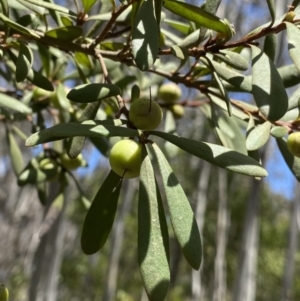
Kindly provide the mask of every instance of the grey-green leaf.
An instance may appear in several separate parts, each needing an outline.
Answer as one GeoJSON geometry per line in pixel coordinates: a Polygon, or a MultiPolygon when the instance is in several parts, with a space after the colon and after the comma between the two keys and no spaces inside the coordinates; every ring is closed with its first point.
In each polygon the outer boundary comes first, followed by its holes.
{"type": "Polygon", "coordinates": [[[106,120],[102,121],[85,121],[81,123],[77,122],[73,122],[62,124],[58,124],[54,126],[35,133],[28,138],[26,142],[26,146],[33,146],[44,143],[52,141],[59,140],[67,138],[79,136],[94,137],[113,137],[117,136],[124,137],[134,137],[139,135],[137,130],[121,127],[122,121],[120,120],[106,120]]]}
{"type": "Polygon", "coordinates": [[[253,151],[258,149],[261,147],[268,141],[272,124],[267,121],[262,124],[258,125],[251,130],[247,136],[246,143],[246,147],[248,151],[253,151]]]}
{"type": "Polygon", "coordinates": [[[287,22],[285,22],[286,27],[287,31],[288,47],[289,52],[290,56],[298,70],[300,71],[300,59],[299,55],[300,47],[300,30],[294,24],[287,22]]]}
{"type": "Polygon", "coordinates": [[[67,95],[67,98],[74,102],[83,103],[89,103],[97,101],[114,96],[120,95],[121,94],[121,90],[115,85],[111,84],[97,83],[93,83],[91,84],[86,84],[80,85],[71,90],[67,95]]]}
{"type": "Polygon", "coordinates": [[[143,71],[147,70],[152,67],[156,59],[158,54],[159,42],[159,29],[157,25],[157,20],[155,14],[155,10],[153,0],[145,0],[142,4],[137,13],[135,19],[133,27],[132,40],[132,49],[135,62],[139,69],[143,71]]]}
{"type": "Polygon", "coordinates": [[[208,143],[175,136],[173,135],[157,131],[149,131],[148,133],[162,138],[176,145],[189,153],[207,161],[215,165],[228,170],[250,176],[259,177],[263,177],[267,176],[267,172],[258,162],[251,158],[245,155],[222,146],[217,145],[208,143]]]}
{"type": "Polygon", "coordinates": [[[216,57],[227,64],[228,65],[238,70],[243,71],[247,70],[249,66],[247,60],[240,54],[236,52],[232,51],[223,50],[218,53],[214,54],[215,58],[216,57]]]}
{"type": "Polygon", "coordinates": [[[83,7],[84,9],[84,13],[87,14],[95,3],[96,3],[97,0],[82,0],[83,7]]]}
{"type": "Polygon", "coordinates": [[[278,138],[282,138],[286,135],[288,134],[288,128],[281,126],[275,126],[271,129],[270,133],[273,137],[278,138]]]}
{"type": "Polygon", "coordinates": [[[202,258],[202,247],[200,233],[192,210],[188,200],[170,165],[161,150],[156,144],[152,144],[153,148],[159,167],[162,179],[170,214],[171,221],[174,232],[185,257],[188,262],[194,269],[199,270],[202,258]]]}
{"type": "Polygon", "coordinates": [[[85,254],[90,255],[95,253],[101,249],[105,243],[112,228],[117,208],[118,200],[120,192],[122,181],[122,177],[119,176],[112,171],[111,170],[107,177],[102,184],[95,197],[89,209],[84,222],[83,227],[81,238],[81,245],[82,249],[85,254]]]}
{"type": "Polygon", "coordinates": [[[271,17],[271,22],[269,26],[271,27],[274,23],[276,17],[275,14],[276,10],[275,9],[275,5],[274,0],[267,0],[267,2],[269,9],[271,17]]]}
{"type": "Polygon", "coordinates": [[[281,118],[286,113],[288,106],[288,97],[284,86],[281,78],[274,64],[266,54],[261,51],[258,47],[251,45],[252,53],[252,92],[256,102],[261,112],[271,121],[275,121],[281,118]]]}
{"type": "Polygon", "coordinates": [[[163,301],[167,293],[170,280],[169,259],[168,231],[160,193],[156,184],[154,173],[150,159],[146,152],[145,146],[143,148],[143,158],[141,168],[139,190],[138,217],[138,260],[141,274],[145,289],[150,301],[163,301]]]}

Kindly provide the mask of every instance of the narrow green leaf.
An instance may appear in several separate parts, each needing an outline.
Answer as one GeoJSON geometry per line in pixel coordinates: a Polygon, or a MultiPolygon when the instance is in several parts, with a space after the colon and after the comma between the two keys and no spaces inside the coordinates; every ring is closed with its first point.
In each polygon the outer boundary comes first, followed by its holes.
{"type": "Polygon", "coordinates": [[[199,270],[202,258],[202,248],[201,239],[198,227],[192,210],[188,200],[184,192],[168,162],[162,152],[156,144],[152,144],[153,149],[158,163],[162,179],[167,201],[169,209],[172,226],[177,239],[185,257],[188,262],[194,269],[199,270]]]}
{"type": "Polygon", "coordinates": [[[177,44],[178,46],[186,48],[198,46],[200,43],[207,39],[212,35],[210,30],[206,30],[201,27],[201,28],[191,33],[187,36],[180,42],[177,44]]]}
{"type": "Polygon", "coordinates": [[[59,140],[67,138],[79,136],[94,137],[113,137],[117,136],[124,137],[135,137],[139,135],[137,130],[121,127],[122,121],[118,120],[106,120],[102,121],[85,121],[81,123],[73,122],[68,123],[64,124],[58,124],[54,126],[35,133],[28,138],[26,142],[26,146],[33,146],[44,143],[52,141],[59,140]]]}
{"type": "Polygon", "coordinates": [[[16,140],[12,133],[7,128],[6,130],[7,140],[10,158],[11,160],[11,164],[14,172],[17,176],[23,170],[24,166],[23,158],[22,153],[16,140]]]}
{"type": "Polygon", "coordinates": [[[0,93],[0,107],[2,106],[6,108],[11,109],[18,112],[25,114],[31,114],[32,112],[31,108],[30,108],[24,104],[20,101],[13,98],[3,93],[0,93]]]}
{"type": "Polygon", "coordinates": [[[94,67],[89,56],[87,54],[80,52],[76,51],[78,52],[75,52],[75,60],[81,65],[86,68],[92,68],[94,67]]]}
{"type": "Polygon", "coordinates": [[[198,7],[184,2],[172,0],[166,0],[162,3],[164,7],[173,13],[197,24],[213,30],[224,34],[229,39],[232,37],[233,33],[232,29],[228,25],[225,21],[210,13],[198,7]]]}
{"type": "Polygon", "coordinates": [[[30,48],[25,44],[21,42],[20,43],[20,48],[16,64],[16,81],[19,82],[20,82],[26,79],[31,69],[33,62],[33,54],[30,48]]]}
{"type": "Polygon", "coordinates": [[[44,206],[46,204],[47,198],[47,182],[43,181],[45,182],[40,182],[36,183],[35,188],[36,186],[37,192],[37,193],[40,203],[44,206]]]}
{"type": "Polygon", "coordinates": [[[89,137],[89,139],[99,152],[104,156],[108,157],[110,146],[108,139],[104,137],[89,137]]]}
{"type": "Polygon", "coordinates": [[[265,54],[269,57],[272,62],[274,62],[276,56],[276,52],[277,36],[276,34],[270,34],[265,37],[264,46],[263,50],[265,54]]]}
{"type": "Polygon", "coordinates": [[[284,86],[281,78],[274,64],[266,54],[261,51],[258,47],[251,45],[252,53],[252,92],[256,102],[261,112],[271,121],[275,121],[281,118],[286,113],[288,106],[288,97],[284,86]]]}
{"type": "Polygon", "coordinates": [[[67,41],[71,41],[78,38],[82,36],[83,32],[81,27],[75,26],[68,26],[64,27],[56,28],[55,29],[48,31],[44,34],[47,36],[61,40],[67,41]]]}
{"type": "MultiPolygon", "coordinates": [[[[176,122],[173,113],[169,110],[168,109],[165,115],[165,125],[164,132],[172,134],[177,135],[176,130],[176,122]]],[[[173,158],[177,156],[180,149],[175,145],[169,142],[170,141],[165,141],[164,145],[164,149],[166,150],[168,157],[173,158]]]]}
{"type": "Polygon", "coordinates": [[[139,86],[135,84],[135,85],[132,86],[131,91],[131,102],[132,102],[137,99],[140,98],[140,90],[139,86]]]}
{"type": "Polygon", "coordinates": [[[138,213],[138,260],[142,278],[146,292],[150,300],[157,301],[163,301],[167,293],[170,280],[169,257],[169,241],[167,225],[164,212],[161,198],[159,190],[156,184],[154,173],[150,159],[146,152],[145,145],[143,148],[143,157],[140,174],[139,194],[138,213]]]}
{"type": "Polygon", "coordinates": [[[259,177],[263,177],[267,176],[267,172],[258,162],[247,156],[240,153],[221,146],[204,142],[197,141],[185,138],[179,137],[169,134],[157,131],[150,131],[146,133],[148,133],[162,138],[176,145],[189,153],[207,161],[215,165],[228,170],[250,176],[259,177]]]}
{"type": "Polygon", "coordinates": [[[112,84],[93,83],[91,84],[86,84],[80,85],[76,87],[69,92],[67,96],[71,101],[81,103],[89,103],[97,101],[114,96],[120,95],[121,91],[117,86],[112,84]]]}
{"type": "Polygon", "coordinates": [[[88,13],[92,7],[97,1],[98,0],[82,0],[83,7],[84,9],[84,13],[87,14],[88,14],[88,13]]]}
{"type": "Polygon", "coordinates": [[[187,35],[191,33],[191,27],[190,25],[176,20],[168,19],[164,19],[163,22],[167,23],[169,25],[173,28],[179,31],[185,35],[187,35]]]}
{"type": "Polygon", "coordinates": [[[157,19],[155,15],[155,10],[153,0],[145,0],[142,4],[137,13],[134,21],[132,37],[132,49],[135,62],[139,69],[143,71],[147,70],[152,67],[156,59],[158,54],[159,42],[159,29],[157,25],[157,19]]]}
{"type": "Polygon", "coordinates": [[[291,23],[287,22],[285,22],[287,32],[288,46],[289,53],[292,60],[299,71],[300,71],[300,59],[299,55],[300,47],[300,31],[297,27],[297,26],[291,23]]]}
{"type": "Polygon", "coordinates": [[[47,2],[48,1],[34,0],[26,0],[26,2],[42,7],[62,13],[75,17],[77,17],[77,14],[74,12],[73,12],[67,8],[64,7],[56,4],[47,2]]]}
{"type": "Polygon", "coordinates": [[[215,14],[216,13],[219,6],[221,2],[221,0],[206,0],[203,7],[204,10],[212,14],[215,14]]]}
{"type": "Polygon", "coordinates": [[[102,184],[95,197],[88,211],[84,222],[83,227],[81,238],[81,245],[82,249],[85,254],[90,255],[95,253],[99,251],[104,245],[107,239],[112,228],[117,208],[118,201],[122,182],[122,178],[116,174],[111,170],[107,177],[102,184]]]}
{"type": "Polygon", "coordinates": [[[283,157],[284,158],[286,163],[298,181],[300,181],[300,158],[293,156],[289,150],[287,146],[287,144],[286,139],[282,138],[278,138],[280,139],[276,139],[277,144],[283,157]]]}
{"type": "Polygon", "coordinates": [[[275,5],[274,0],[267,0],[267,2],[269,9],[271,17],[271,22],[269,26],[269,27],[273,27],[272,26],[274,23],[276,18],[275,14],[276,10],[275,9],[275,5]]]}
{"type": "Polygon", "coordinates": [[[291,109],[297,108],[299,107],[300,95],[300,85],[293,93],[289,98],[289,103],[288,110],[293,110],[291,109]]]}
{"type": "Polygon", "coordinates": [[[8,17],[9,17],[9,9],[7,0],[0,0],[0,4],[2,9],[3,14],[8,17]]]}
{"type": "Polygon", "coordinates": [[[17,0],[17,1],[28,9],[36,13],[36,14],[41,16],[45,14],[45,8],[26,2],[28,1],[22,0],[17,0]]]}
{"type": "Polygon", "coordinates": [[[9,18],[4,15],[5,14],[0,13],[0,19],[11,28],[15,30],[20,33],[34,37],[38,39],[41,37],[34,32],[34,31],[27,28],[13,21],[9,18]]]}
{"type": "Polygon", "coordinates": [[[247,70],[249,66],[248,67],[248,63],[246,60],[241,54],[231,51],[230,51],[223,50],[218,53],[214,54],[214,56],[224,62],[228,65],[238,70],[243,71],[247,70]]]}
{"type": "Polygon", "coordinates": [[[202,60],[205,60],[212,73],[212,75],[217,84],[219,90],[221,94],[222,98],[225,102],[227,107],[228,115],[231,116],[232,112],[231,101],[227,92],[224,86],[215,69],[213,64],[212,63],[207,57],[203,57],[202,60]]]}
{"type": "MultiPolygon", "coordinates": [[[[74,158],[78,156],[81,152],[84,146],[85,141],[86,137],[73,137],[68,140],[67,147],[67,152],[70,158],[74,158]]],[[[84,110],[78,120],[80,122],[82,122],[88,120],[93,120],[96,116],[96,115],[101,103],[101,100],[97,102],[89,103],[84,110]]]]}
{"type": "Polygon", "coordinates": [[[246,147],[248,151],[253,151],[258,149],[261,147],[268,141],[272,124],[267,121],[262,124],[258,125],[251,130],[247,136],[246,143],[246,147]]]}

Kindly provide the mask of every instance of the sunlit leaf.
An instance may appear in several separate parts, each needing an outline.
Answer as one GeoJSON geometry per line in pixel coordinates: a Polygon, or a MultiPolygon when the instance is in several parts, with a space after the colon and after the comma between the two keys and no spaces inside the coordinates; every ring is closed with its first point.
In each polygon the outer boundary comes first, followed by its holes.
{"type": "Polygon", "coordinates": [[[275,21],[275,15],[276,11],[275,8],[275,4],[274,0],[267,0],[267,2],[269,9],[272,21],[271,22],[270,27],[272,26],[275,21]]]}
{"type": "Polygon", "coordinates": [[[199,25],[216,31],[222,33],[230,38],[233,34],[232,30],[225,21],[197,6],[195,6],[184,2],[172,0],[166,0],[163,2],[163,6],[175,14],[195,23],[199,25]]]}
{"type": "Polygon", "coordinates": [[[192,210],[188,200],[172,169],[164,155],[156,144],[152,144],[153,149],[158,163],[162,179],[170,214],[171,221],[174,232],[185,257],[188,262],[194,269],[198,270],[200,266],[202,258],[202,247],[200,235],[198,227],[192,210]]]}
{"type": "Polygon", "coordinates": [[[299,55],[300,47],[300,31],[294,24],[287,22],[285,22],[287,33],[288,44],[288,48],[290,56],[298,70],[300,71],[300,59],[299,55]]]}
{"type": "Polygon", "coordinates": [[[149,131],[148,133],[162,138],[176,145],[189,153],[207,161],[215,165],[226,169],[235,172],[251,176],[260,177],[267,176],[267,172],[258,162],[247,156],[240,153],[221,146],[204,142],[197,141],[157,131],[149,131]]]}
{"type": "Polygon", "coordinates": [[[253,151],[258,149],[264,145],[268,140],[270,135],[271,123],[267,121],[262,124],[258,125],[251,130],[247,136],[246,143],[246,147],[248,151],[253,151]]]}
{"type": "Polygon", "coordinates": [[[98,1],[96,0],[82,0],[83,7],[84,9],[84,13],[86,13],[87,14],[95,3],[98,1]]]}
{"type": "Polygon", "coordinates": [[[149,156],[146,153],[145,147],[143,147],[143,157],[140,174],[139,194],[138,213],[138,260],[141,274],[145,289],[150,300],[160,301],[164,300],[167,293],[170,280],[169,257],[169,242],[168,231],[160,193],[156,183],[152,166],[149,156]]]}
{"type": "Polygon", "coordinates": [[[31,146],[57,140],[79,136],[94,137],[113,137],[117,136],[124,137],[133,137],[139,135],[137,130],[121,127],[122,121],[120,120],[105,120],[103,121],[85,121],[81,123],[73,122],[68,123],[64,124],[59,124],[36,133],[32,135],[27,139],[26,144],[27,146],[31,146]]]}
{"type": "Polygon", "coordinates": [[[288,106],[288,97],[284,86],[281,78],[274,64],[266,54],[262,52],[259,48],[255,46],[251,46],[252,52],[252,92],[256,102],[261,112],[271,121],[275,121],[279,119],[286,113],[288,106]]]}
{"type": "Polygon", "coordinates": [[[272,128],[270,132],[271,135],[276,138],[282,138],[286,135],[288,134],[288,129],[286,127],[280,126],[276,126],[272,128]]]}
{"type": "Polygon", "coordinates": [[[116,174],[112,170],[110,172],[102,184],[95,197],[89,209],[84,222],[83,227],[81,238],[81,245],[82,249],[85,254],[90,255],[95,253],[101,249],[105,243],[112,228],[117,208],[118,201],[122,182],[122,178],[116,174]]]}
{"type": "Polygon", "coordinates": [[[248,69],[248,63],[244,57],[240,54],[232,51],[230,51],[223,50],[218,53],[214,54],[214,56],[224,62],[228,65],[238,70],[244,71],[248,69]]]}
{"type": "Polygon", "coordinates": [[[31,108],[30,108],[18,100],[11,97],[3,93],[0,93],[0,107],[4,107],[21,113],[26,114],[31,114],[32,112],[31,108]]]}

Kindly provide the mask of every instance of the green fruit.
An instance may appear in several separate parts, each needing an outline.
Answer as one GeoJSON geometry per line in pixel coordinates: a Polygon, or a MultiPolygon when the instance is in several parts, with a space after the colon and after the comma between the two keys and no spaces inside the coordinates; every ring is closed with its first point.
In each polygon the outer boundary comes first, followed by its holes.
{"type": "Polygon", "coordinates": [[[169,104],[176,102],[181,96],[182,92],[180,87],[174,83],[170,82],[171,83],[164,84],[159,87],[158,92],[158,97],[166,103],[170,103],[169,104]]]}
{"type": "Polygon", "coordinates": [[[48,91],[41,88],[36,87],[33,91],[32,99],[35,101],[43,101],[49,99],[49,98],[53,92],[48,91]]]}
{"type": "Polygon", "coordinates": [[[112,148],[109,156],[109,160],[111,167],[114,172],[120,176],[124,176],[126,178],[134,178],[139,176],[140,172],[141,163],[142,157],[142,144],[130,139],[125,139],[127,140],[122,140],[116,143],[112,148]]]}
{"type": "Polygon", "coordinates": [[[0,287],[0,301],[7,301],[9,298],[9,294],[8,290],[4,284],[1,284],[0,287]]]}
{"type": "Polygon", "coordinates": [[[46,179],[49,181],[56,179],[58,174],[60,171],[60,167],[57,162],[53,159],[49,158],[43,158],[39,163],[39,167],[42,172],[46,175],[46,179]]]}
{"type": "Polygon", "coordinates": [[[183,117],[185,113],[185,110],[183,106],[179,104],[175,104],[169,107],[170,110],[173,114],[174,118],[178,119],[179,118],[183,117]]]}
{"type": "Polygon", "coordinates": [[[59,158],[60,158],[61,163],[63,166],[65,168],[69,170],[76,169],[79,167],[83,167],[87,166],[87,164],[85,160],[83,158],[82,154],[80,154],[75,158],[70,158],[67,153],[62,153],[64,154],[61,154],[59,158]]]}
{"type": "Polygon", "coordinates": [[[290,152],[295,156],[300,157],[300,132],[296,132],[289,135],[287,141],[287,145],[290,152]]]}
{"type": "Polygon", "coordinates": [[[133,125],[137,128],[141,130],[153,130],[158,127],[162,120],[163,116],[163,114],[160,105],[156,102],[146,98],[139,98],[134,101],[131,106],[129,112],[129,119],[133,125]]]}

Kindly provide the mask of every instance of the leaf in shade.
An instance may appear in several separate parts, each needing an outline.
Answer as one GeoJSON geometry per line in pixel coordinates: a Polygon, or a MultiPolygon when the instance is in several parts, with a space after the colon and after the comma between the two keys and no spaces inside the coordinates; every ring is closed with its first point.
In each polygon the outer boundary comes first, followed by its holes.
{"type": "Polygon", "coordinates": [[[277,36],[276,34],[270,34],[265,37],[264,46],[263,50],[265,54],[269,57],[272,62],[274,62],[276,56],[276,52],[277,36]]]}
{"type": "Polygon", "coordinates": [[[103,121],[85,121],[81,123],[77,122],[73,122],[62,124],[58,124],[52,127],[45,129],[33,134],[28,138],[26,142],[26,146],[35,146],[35,145],[62,139],[79,136],[94,137],[113,137],[117,136],[124,137],[135,137],[139,135],[138,131],[136,130],[123,127],[119,126],[123,124],[121,120],[105,120],[103,121]]]}
{"type": "Polygon", "coordinates": [[[203,8],[204,10],[213,14],[215,14],[216,13],[219,6],[221,2],[221,0],[206,0],[206,2],[204,4],[203,8]]]}
{"type": "Polygon", "coordinates": [[[13,98],[3,93],[0,93],[0,107],[4,107],[21,113],[26,114],[31,114],[32,112],[31,108],[30,108],[24,104],[20,101],[13,98]]]}
{"type": "MultiPolygon", "coordinates": [[[[70,158],[74,158],[78,156],[81,152],[84,146],[85,140],[87,138],[83,137],[79,136],[80,137],[74,137],[69,139],[67,145],[67,152],[70,158]]],[[[89,103],[83,111],[81,115],[77,121],[82,122],[87,120],[91,120],[95,119],[96,115],[101,103],[101,101],[90,103],[89,103]]]]}
{"type": "Polygon", "coordinates": [[[132,49],[135,62],[139,69],[143,71],[147,70],[152,67],[156,59],[158,54],[159,42],[159,29],[157,25],[157,19],[155,15],[155,9],[153,0],[145,0],[142,4],[137,13],[134,21],[132,37],[132,49]]]}
{"type": "Polygon", "coordinates": [[[75,26],[68,26],[64,27],[56,28],[55,29],[48,31],[44,34],[47,36],[61,40],[67,41],[71,41],[78,38],[82,36],[83,32],[81,27],[75,26]]]}
{"type": "Polygon", "coordinates": [[[16,140],[12,133],[7,128],[6,130],[7,140],[10,158],[11,160],[11,164],[14,172],[17,176],[23,170],[24,166],[23,158],[22,153],[16,140]]]}
{"type": "Polygon", "coordinates": [[[85,254],[90,255],[95,253],[101,249],[104,245],[112,228],[117,208],[120,192],[122,181],[122,177],[119,176],[112,171],[110,172],[102,184],[95,197],[87,213],[86,217],[84,221],[82,233],[81,238],[81,245],[82,249],[85,254]]]}
{"type": "Polygon", "coordinates": [[[252,92],[257,105],[262,113],[271,121],[275,121],[281,118],[286,113],[288,106],[288,97],[284,86],[281,78],[274,64],[266,54],[261,51],[258,47],[251,45],[252,55],[252,92]]]}
{"type": "Polygon", "coordinates": [[[295,65],[300,72],[300,59],[299,55],[300,47],[300,31],[297,27],[297,26],[291,23],[287,22],[285,22],[287,32],[288,48],[290,56],[295,65]]]}
{"type": "Polygon", "coordinates": [[[237,87],[244,91],[248,92],[252,92],[252,87],[250,78],[246,77],[243,75],[234,70],[228,68],[217,62],[213,61],[212,62],[215,70],[221,78],[225,80],[232,85],[232,86],[237,87]]]}
{"type": "Polygon", "coordinates": [[[173,28],[179,31],[185,35],[188,35],[191,31],[191,27],[190,25],[176,20],[168,19],[164,19],[163,22],[166,23],[173,28]]]}
{"type": "Polygon", "coordinates": [[[173,13],[197,24],[213,30],[224,34],[230,39],[233,34],[232,30],[225,21],[199,7],[184,2],[172,0],[166,0],[162,3],[164,7],[173,13]]]}
{"type": "Polygon", "coordinates": [[[96,0],[82,0],[83,7],[84,9],[84,13],[87,14],[95,3],[98,1],[96,0]]]}
{"type": "Polygon", "coordinates": [[[277,144],[283,157],[284,158],[286,163],[298,181],[300,181],[300,158],[293,156],[289,150],[287,146],[287,143],[285,139],[283,138],[278,138],[280,139],[276,139],[277,144]]]}
{"type": "Polygon", "coordinates": [[[276,16],[275,15],[276,10],[275,9],[275,5],[274,0],[267,0],[267,2],[269,9],[271,17],[271,22],[269,26],[270,27],[272,27],[273,23],[274,24],[276,16]]]}
{"type": "Polygon", "coordinates": [[[71,90],[67,95],[67,98],[74,102],[83,103],[89,103],[97,101],[114,96],[120,95],[121,94],[121,90],[115,85],[111,84],[97,83],[93,83],[91,84],[86,84],[80,85],[71,90]]]}
{"type": "Polygon", "coordinates": [[[256,161],[243,154],[218,145],[208,143],[175,136],[173,135],[157,131],[147,131],[147,133],[160,137],[176,145],[189,153],[207,161],[215,165],[228,170],[250,176],[259,177],[263,177],[267,176],[267,171],[256,161]]]}
{"type": "Polygon", "coordinates": [[[228,65],[238,70],[243,71],[247,70],[249,66],[247,60],[240,54],[233,51],[229,51],[223,50],[218,53],[214,54],[215,57],[224,62],[228,65]]]}
{"type": "Polygon", "coordinates": [[[28,35],[34,37],[38,39],[41,37],[34,32],[34,31],[27,28],[13,21],[9,18],[4,15],[5,14],[0,13],[0,19],[8,26],[13,29],[22,34],[28,35]]]}
{"type": "Polygon", "coordinates": [[[217,84],[219,90],[221,94],[222,98],[225,102],[227,107],[228,115],[231,116],[232,112],[231,101],[227,92],[224,86],[215,69],[213,63],[206,57],[201,58],[206,61],[212,73],[212,75],[217,84]]]}
{"type": "Polygon", "coordinates": [[[152,145],[159,167],[162,179],[170,214],[171,223],[176,237],[182,249],[184,255],[189,264],[195,269],[199,270],[202,258],[202,247],[200,233],[192,210],[189,202],[170,165],[162,152],[154,142],[152,145]]]}
{"type": "Polygon", "coordinates": [[[161,198],[159,190],[156,184],[154,173],[150,159],[146,152],[145,146],[143,146],[143,157],[140,174],[138,213],[138,259],[140,271],[146,292],[150,300],[157,301],[163,301],[167,293],[170,280],[169,255],[169,239],[167,225],[161,198]]]}
{"type": "Polygon", "coordinates": [[[31,69],[33,61],[33,54],[30,48],[25,44],[21,42],[20,43],[20,48],[18,56],[16,63],[16,81],[19,82],[20,82],[26,79],[31,69]]]}
{"type": "Polygon", "coordinates": [[[251,130],[247,136],[246,141],[246,147],[248,151],[253,151],[258,149],[261,147],[268,141],[272,124],[267,121],[262,124],[258,125],[251,130]]]}
{"type": "Polygon", "coordinates": [[[89,139],[92,143],[97,149],[103,155],[107,157],[109,152],[110,146],[108,139],[104,137],[89,137],[89,139]]]}
{"type": "Polygon", "coordinates": [[[17,0],[17,1],[28,9],[34,12],[38,15],[41,16],[45,14],[45,8],[35,5],[30,3],[25,0],[17,0]]]}

